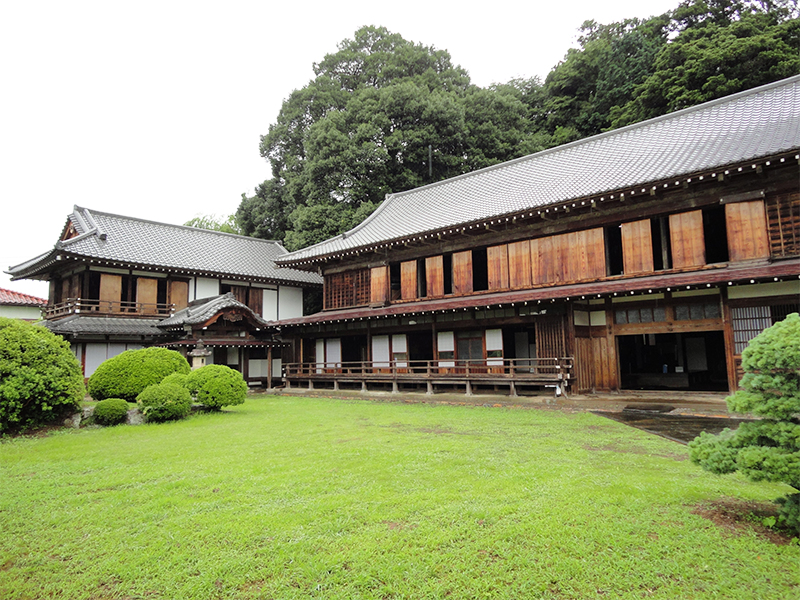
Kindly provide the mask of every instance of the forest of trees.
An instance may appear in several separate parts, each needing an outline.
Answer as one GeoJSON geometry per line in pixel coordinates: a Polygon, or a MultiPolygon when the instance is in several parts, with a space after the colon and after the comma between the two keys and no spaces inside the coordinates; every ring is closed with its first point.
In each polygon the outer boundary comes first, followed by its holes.
{"type": "Polygon", "coordinates": [[[272,178],[259,185],[252,196],[244,195],[231,225],[246,235],[279,240],[290,250],[300,249],[351,228],[368,216],[389,193],[403,191],[660,115],[800,73],[800,23],[797,0],[683,0],[674,11],[644,20],[632,19],[605,25],[587,20],[580,29],[578,48],[570,48],[563,60],[554,66],[543,82],[535,77],[482,88],[472,84],[466,70],[452,63],[449,52],[411,42],[381,27],[364,27],[339,44],[338,50],[314,65],[315,78],[284,101],[277,120],[261,140],[261,155],[271,163],[272,178]]]}

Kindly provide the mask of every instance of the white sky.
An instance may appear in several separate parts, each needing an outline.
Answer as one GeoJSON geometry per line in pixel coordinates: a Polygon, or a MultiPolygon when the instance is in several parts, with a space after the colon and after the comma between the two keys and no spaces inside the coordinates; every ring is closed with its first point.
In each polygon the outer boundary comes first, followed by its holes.
{"type": "MultiPolygon", "coordinates": [[[[0,4],[0,202],[3,226],[0,235],[0,271],[52,249],[73,205],[180,225],[196,215],[229,215],[237,209],[242,195],[270,176],[269,164],[259,156],[259,139],[275,121],[284,98],[313,79],[312,66],[363,25],[383,26],[409,40],[449,51],[453,62],[469,71],[473,83],[483,86],[517,77],[545,76],[576,41],[578,27],[588,18],[604,23],[659,14],[676,7],[679,0],[573,0],[569,2],[502,1],[469,4],[463,1],[412,0],[385,2],[348,0],[303,2],[171,0],[126,2],[45,0],[38,2],[11,1],[0,4]]],[[[0,275],[0,287],[47,297],[47,284],[33,281],[11,282],[5,273],[0,275]]]]}

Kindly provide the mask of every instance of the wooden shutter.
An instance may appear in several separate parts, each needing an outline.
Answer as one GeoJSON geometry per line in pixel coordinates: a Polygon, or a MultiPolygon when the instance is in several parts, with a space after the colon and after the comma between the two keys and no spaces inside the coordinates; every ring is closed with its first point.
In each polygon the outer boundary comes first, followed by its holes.
{"type": "Polygon", "coordinates": [[[587,266],[586,275],[586,279],[596,279],[606,277],[605,248],[604,228],[596,228],[585,231],[585,262],[587,266]]]}
{"type": "Polygon", "coordinates": [[[562,317],[537,318],[535,331],[537,352],[537,357],[542,358],[558,358],[566,356],[566,342],[562,317]]]}
{"type": "Polygon", "coordinates": [[[178,311],[188,306],[188,282],[177,280],[170,280],[168,283],[168,302],[174,305],[175,310],[178,311]]]}
{"type": "Polygon", "coordinates": [[[669,220],[673,267],[677,269],[696,266],[706,265],[705,254],[705,246],[703,228],[702,210],[670,215],[669,220]]]}
{"type": "Polygon", "coordinates": [[[401,298],[404,300],[412,300],[417,298],[417,264],[415,259],[414,261],[401,262],[401,298]]]}
{"type": "Polygon", "coordinates": [[[623,267],[625,275],[650,272],[654,272],[652,240],[650,219],[646,219],[622,224],[621,229],[623,253],[623,267]]]}
{"type": "Polygon", "coordinates": [[[765,211],[763,199],[753,201],[733,203],[725,205],[725,210],[729,255],[729,260],[732,262],[770,257],[770,252],[765,211]]]}
{"type": "Polygon", "coordinates": [[[259,288],[254,288],[250,287],[248,291],[248,300],[247,305],[256,315],[262,316],[263,306],[263,289],[259,288]]]}
{"type": "Polygon", "coordinates": [[[473,292],[472,250],[460,252],[452,254],[453,286],[453,295],[461,295],[473,292]]]}
{"type": "Polygon", "coordinates": [[[100,279],[100,283],[99,298],[101,302],[100,311],[113,311],[118,312],[120,309],[120,304],[122,288],[122,276],[102,273],[100,279]]]}
{"type": "Polygon", "coordinates": [[[508,269],[509,287],[513,289],[530,287],[532,283],[531,256],[530,240],[522,241],[508,244],[508,269]]]}
{"type": "Polygon", "coordinates": [[[509,283],[508,252],[508,245],[504,245],[496,246],[487,248],[488,286],[488,290],[501,290],[508,289],[509,283]]]}
{"type": "Polygon", "coordinates": [[[158,281],[153,278],[138,277],[136,287],[136,302],[141,305],[139,311],[146,314],[153,314],[157,312],[157,287],[158,281]]]}
{"type": "Polygon", "coordinates": [[[425,258],[427,297],[436,297],[445,295],[444,294],[443,259],[443,255],[425,258]]]}
{"type": "Polygon", "coordinates": [[[389,266],[380,266],[371,269],[370,284],[371,291],[370,298],[370,303],[383,303],[388,300],[389,286],[389,266]]]}
{"type": "Polygon", "coordinates": [[[556,269],[554,247],[554,236],[547,237],[530,240],[531,248],[532,276],[534,285],[550,283],[555,281],[555,273],[556,269]]]}

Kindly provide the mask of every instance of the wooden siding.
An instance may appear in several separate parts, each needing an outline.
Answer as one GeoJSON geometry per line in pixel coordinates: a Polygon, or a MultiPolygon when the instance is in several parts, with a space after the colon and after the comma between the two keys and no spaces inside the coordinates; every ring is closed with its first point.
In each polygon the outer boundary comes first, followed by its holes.
{"type": "Polygon", "coordinates": [[[740,202],[726,205],[725,210],[729,255],[730,262],[766,258],[770,255],[769,240],[767,234],[766,214],[763,200],[755,200],[756,201],[740,202]]]}
{"type": "Polygon", "coordinates": [[[402,262],[401,265],[401,300],[411,300],[416,299],[418,295],[417,286],[417,260],[402,262]]]}
{"type": "Polygon", "coordinates": [[[231,288],[231,292],[237,301],[243,304],[247,304],[247,294],[248,288],[245,286],[235,286],[234,284],[231,288]]]}
{"type": "Polygon", "coordinates": [[[460,252],[452,254],[452,278],[453,294],[458,295],[467,294],[473,292],[472,250],[460,252]]]}
{"type": "Polygon", "coordinates": [[[117,303],[121,300],[122,284],[122,277],[119,275],[114,275],[106,273],[102,273],[100,279],[99,300],[104,301],[117,303]]]}
{"type": "Polygon", "coordinates": [[[650,219],[621,224],[622,239],[623,267],[625,275],[650,272],[654,272],[653,253],[650,219]]]}
{"type": "Polygon", "coordinates": [[[361,306],[369,303],[371,291],[369,269],[356,270],[326,275],[324,291],[324,309],[344,308],[354,306],[361,306]]]}
{"type": "Polygon", "coordinates": [[[260,316],[262,316],[263,306],[263,290],[260,288],[251,288],[249,289],[247,306],[255,313],[260,316]]]}
{"type": "Polygon", "coordinates": [[[669,219],[671,248],[672,250],[673,268],[679,269],[689,267],[702,266],[706,264],[702,211],[697,210],[688,212],[670,215],[669,219]]]}
{"type": "Polygon", "coordinates": [[[787,257],[800,255],[800,192],[793,192],[774,196],[767,199],[766,204],[768,217],[770,250],[772,257],[787,257]]]}
{"type": "Polygon", "coordinates": [[[541,358],[558,358],[566,356],[566,342],[563,317],[547,317],[537,319],[535,325],[535,336],[537,351],[537,356],[541,358]]]}
{"type": "Polygon", "coordinates": [[[532,282],[531,248],[529,239],[522,241],[508,244],[508,269],[509,287],[513,289],[527,288],[531,286],[532,282]]]}
{"type": "Polygon", "coordinates": [[[492,291],[508,289],[509,285],[509,273],[508,246],[505,244],[487,248],[488,285],[488,289],[492,291]]]}
{"type": "Polygon", "coordinates": [[[443,257],[441,254],[436,256],[425,258],[427,297],[438,297],[444,295],[443,257]]]}
{"type": "Polygon", "coordinates": [[[383,303],[388,301],[389,297],[389,266],[379,266],[371,269],[370,282],[371,293],[370,294],[370,303],[383,303]]]}
{"type": "Polygon", "coordinates": [[[189,285],[187,281],[179,280],[170,280],[168,286],[168,303],[174,304],[176,311],[186,308],[188,304],[188,293],[189,285]]]}
{"type": "Polygon", "coordinates": [[[533,285],[582,281],[601,278],[605,276],[604,232],[600,228],[530,240],[531,269],[533,285]]]}

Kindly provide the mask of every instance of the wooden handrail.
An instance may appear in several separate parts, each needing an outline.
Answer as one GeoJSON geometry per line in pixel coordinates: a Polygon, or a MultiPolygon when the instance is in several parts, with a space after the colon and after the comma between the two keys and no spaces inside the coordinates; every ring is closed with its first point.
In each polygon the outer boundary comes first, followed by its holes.
{"type": "Polygon", "coordinates": [[[175,304],[167,303],[146,303],[75,298],[68,298],[63,302],[46,306],[44,311],[46,320],[69,315],[83,313],[97,315],[126,315],[169,316],[175,312],[175,304]]]}

